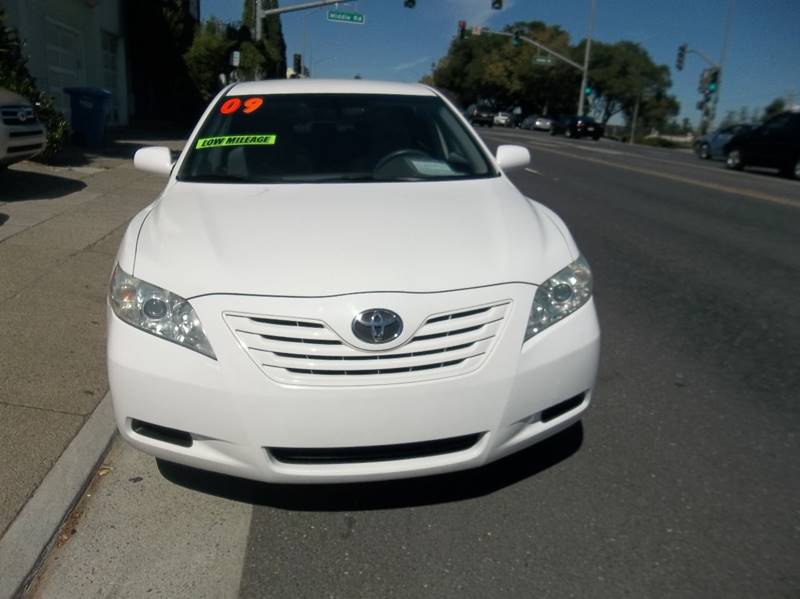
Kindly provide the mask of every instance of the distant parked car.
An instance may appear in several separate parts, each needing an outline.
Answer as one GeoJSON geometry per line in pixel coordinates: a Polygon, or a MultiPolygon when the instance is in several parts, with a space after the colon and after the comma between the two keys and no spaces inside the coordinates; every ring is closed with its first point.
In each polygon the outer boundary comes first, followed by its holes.
{"type": "Polygon", "coordinates": [[[495,112],[487,105],[472,104],[468,109],[468,119],[471,124],[492,127],[494,123],[495,112]]]}
{"type": "Polygon", "coordinates": [[[540,116],[535,118],[534,125],[534,130],[543,131],[551,131],[553,122],[551,118],[540,116]]]}
{"type": "Polygon", "coordinates": [[[602,124],[596,122],[592,117],[584,116],[569,116],[556,120],[552,121],[552,126],[550,130],[551,135],[562,134],[570,138],[591,137],[596,140],[603,136],[604,128],[602,124]]]}
{"type": "Polygon", "coordinates": [[[800,179],[800,111],[788,111],[775,116],[756,128],[736,135],[729,140],[725,147],[726,159],[726,168],[740,170],[747,166],[755,166],[779,169],[782,175],[800,179]]]}
{"type": "Polygon", "coordinates": [[[494,125],[509,127],[512,126],[512,118],[510,113],[504,112],[498,112],[494,117],[493,121],[494,125]]]}
{"type": "Polygon", "coordinates": [[[698,157],[705,159],[724,159],[726,156],[725,151],[725,147],[729,140],[736,135],[750,131],[755,125],[747,123],[727,126],[706,134],[696,139],[693,145],[694,150],[698,157]]]}
{"type": "Polygon", "coordinates": [[[22,96],[0,87],[0,168],[35,156],[43,151],[46,145],[46,132],[43,126],[36,118],[33,107],[27,99],[22,96]]]}
{"type": "Polygon", "coordinates": [[[529,115],[522,120],[519,126],[522,129],[530,130],[534,129],[536,119],[539,118],[535,115],[529,115]]]}

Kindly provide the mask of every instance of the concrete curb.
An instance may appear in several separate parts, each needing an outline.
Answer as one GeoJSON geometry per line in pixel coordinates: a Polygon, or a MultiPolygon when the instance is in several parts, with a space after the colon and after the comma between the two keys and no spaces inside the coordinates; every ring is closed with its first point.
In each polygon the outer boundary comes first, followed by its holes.
{"type": "Polygon", "coordinates": [[[0,540],[0,598],[5,599],[13,597],[24,590],[24,585],[53,541],[61,525],[80,497],[97,465],[105,455],[116,430],[110,396],[108,392],[103,399],[54,465],[0,540]]]}

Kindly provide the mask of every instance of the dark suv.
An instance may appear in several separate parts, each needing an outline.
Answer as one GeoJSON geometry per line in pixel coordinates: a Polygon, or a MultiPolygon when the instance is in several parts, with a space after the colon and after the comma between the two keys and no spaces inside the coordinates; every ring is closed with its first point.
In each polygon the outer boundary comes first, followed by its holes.
{"type": "Polygon", "coordinates": [[[568,116],[554,120],[550,132],[551,135],[563,134],[569,138],[591,137],[596,140],[603,136],[604,128],[602,124],[596,122],[592,117],[584,116],[568,116]]]}
{"type": "Polygon", "coordinates": [[[490,106],[483,104],[477,104],[469,107],[467,113],[467,117],[471,124],[492,127],[494,123],[495,112],[490,106]]]}
{"type": "Polygon", "coordinates": [[[754,166],[776,168],[785,176],[800,178],[800,111],[790,111],[775,116],[751,131],[734,136],[725,147],[727,168],[739,170],[747,166],[754,166]]]}

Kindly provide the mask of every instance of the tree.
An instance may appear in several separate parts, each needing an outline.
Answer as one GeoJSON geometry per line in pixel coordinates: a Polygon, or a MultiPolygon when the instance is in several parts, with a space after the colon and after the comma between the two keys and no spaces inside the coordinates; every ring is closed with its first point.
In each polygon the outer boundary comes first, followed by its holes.
{"type": "MultiPolygon", "coordinates": [[[[582,72],[555,58],[551,64],[543,64],[535,59],[548,54],[529,44],[514,45],[509,38],[488,34],[453,39],[447,53],[432,70],[433,83],[454,92],[465,106],[484,98],[495,100],[498,107],[520,106],[524,112],[543,114],[575,114],[582,72]]],[[[668,66],[654,64],[648,53],[639,45],[629,40],[612,44],[594,42],[589,74],[589,83],[593,91],[588,99],[590,111],[605,123],[616,114],[622,113],[630,118],[639,99],[641,119],[650,126],[662,126],[678,113],[679,105],[674,97],[667,94],[671,81],[668,66]]],[[[585,41],[573,47],[567,32],[561,28],[538,21],[512,23],[505,28],[506,33],[517,31],[580,64],[583,59],[585,41]]]]}
{"type": "Polygon", "coordinates": [[[44,154],[45,158],[51,158],[56,155],[67,140],[70,133],[70,128],[64,116],[56,107],[52,98],[37,88],[35,79],[31,75],[27,68],[27,57],[23,51],[24,45],[15,28],[7,25],[5,11],[0,7],[0,87],[6,88],[23,96],[34,106],[38,119],[43,123],[47,131],[47,144],[44,154]]]}
{"type": "MultiPolygon", "coordinates": [[[[464,41],[457,38],[452,41],[447,55],[440,60],[433,70],[432,79],[436,86],[445,88],[456,94],[464,105],[470,104],[482,99],[493,99],[499,107],[518,105],[526,112],[549,113],[568,113],[574,111],[580,75],[575,69],[559,62],[549,65],[536,64],[534,60],[539,51],[526,43],[515,47],[508,38],[494,35],[469,36],[464,41]]],[[[557,51],[569,53],[569,35],[559,27],[535,21],[515,23],[506,27],[507,32],[519,30],[526,36],[541,42],[557,51]]]]}
{"type": "Polygon", "coordinates": [[[227,38],[225,25],[216,18],[210,18],[201,25],[195,34],[191,46],[183,56],[191,78],[204,100],[208,102],[216,93],[220,87],[219,75],[228,71],[229,53],[235,42],[227,38]]]}
{"type": "Polygon", "coordinates": [[[782,113],[786,108],[785,101],[781,98],[776,98],[766,106],[762,120],[766,121],[773,116],[782,113]]]}
{"type": "Polygon", "coordinates": [[[749,122],[750,118],[750,114],[748,108],[744,105],[740,110],[738,116],[738,123],[745,123],[749,122]]]}
{"type": "MultiPolygon", "coordinates": [[[[671,86],[670,70],[664,65],[655,65],[648,52],[637,43],[629,41],[621,41],[613,44],[593,42],[589,74],[593,90],[591,108],[596,117],[604,123],[617,114],[622,113],[631,121],[638,99],[639,105],[639,113],[645,125],[657,127],[665,125],[668,118],[677,114],[679,106],[674,96],[669,96],[665,93],[671,86]]],[[[583,54],[585,40],[577,47],[577,54],[583,54]]]]}
{"type": "Polygon", "coordinates": [[[736,119],[736,114],[734,110],[729,110],[719,124],[719,128],[727,127],[731,125],[736,124],[737,120],[736,119]]]}
{"type": "MultiPolygon", "coordinates": [[[[249,78],[254,78],[254,73],[259,73],[265,78],[284,78],[286,74],[286,45],[279,16],[274,15],[263,18],[262,27],[262,41],[253,40],[248,34],[248,42],[252,42],[252,47],[243,51],[242,62],[242,68],[249,78]],[[245,52],[247,56],[245,63],[245,52]]],[[[255,32],[255,0],[245,0],[243,4],[242,21],[242,27],[255,32]]],[[[264,9],[278,8],[278,0],[264,0],[264,9]]]]}

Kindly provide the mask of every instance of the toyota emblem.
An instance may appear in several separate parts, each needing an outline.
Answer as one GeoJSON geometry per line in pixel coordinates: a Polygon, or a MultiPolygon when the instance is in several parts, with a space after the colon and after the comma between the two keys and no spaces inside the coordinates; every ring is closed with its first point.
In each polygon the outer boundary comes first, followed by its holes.
{"type": "Polygon", "coordinates": [[[355,336],[366,343],[377,344],[387,343],[399,337],[403,329],[403,322],[399,315],[390,310],[382,309],[371,309],[360,312],[354,319],[352,325],[352,329],[355,336]]]}

